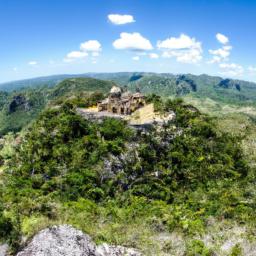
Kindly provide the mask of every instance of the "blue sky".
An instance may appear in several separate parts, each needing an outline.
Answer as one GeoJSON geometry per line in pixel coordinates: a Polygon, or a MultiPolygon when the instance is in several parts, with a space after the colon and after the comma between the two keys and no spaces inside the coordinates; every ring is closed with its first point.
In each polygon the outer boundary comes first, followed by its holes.
{"type": "Polygon", "coordinates": [[[256,9],[256,1],[223,1],[216,0],[212,1],[152,0],[24,0],[12,0],[8,1],[0,0],[0,82],[53,74],[97,72],[142,71],[181,73],[207,74],[256,81],[256,49],[255,45],[256,37],[256,21],[255,17],[256,9]]]}

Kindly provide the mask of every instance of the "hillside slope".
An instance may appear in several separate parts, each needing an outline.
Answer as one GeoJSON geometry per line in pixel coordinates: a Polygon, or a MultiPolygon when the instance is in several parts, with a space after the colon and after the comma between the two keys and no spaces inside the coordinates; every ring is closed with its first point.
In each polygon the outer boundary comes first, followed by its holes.
{"type": "MultiPolygon", "coordinates": [[[[18,131],[36,117],[46,105],[54,101],[56,105],[73,98],[73,103],[81,106],[86,105],[86,97],[93,92],[98,92],[106,94],[115,83],[132,91],[139,89],[146,95],[154,93],[166,98],[169,97],[189,97],[190,102],[194,102],[195,105],[202,105],[202,102],[211,100],[217,108],[213,108],[219,110],[219,104],[225,105],[242,106],[246,107],[249,106],[254,108],[256,105],[256,84],[248,82],[235,80],[225,79],[204,75],[197,76],[188,74],[188,75],[157,74],[153,73],[127,73],[105,73],[95,74],[97,73],[84,74],[81,76],[90,76],[85,78],[79,77],[62,80],[66,75],[34,79],[27,81],[22,81],[21,85],[25,85],[28,81],[28,88],[24,88],[16,91],[6,92],[0,92],[0,135],[10,131],[18,131]],[[16,96],[24,97],[29,107],[25,108],[21,107],[9,114],[8,110],[16,96]],[[43,80],[48,82],[46,86],[38,86],[43,80]],[[58,85],[54,85],[57,81],[61,81],[58,85]]],[[[211,112],[211,107],[206,111],[211,112]]],[[[99,94],[97,99],[102,98],[99,94]]]]}
{"type": "Polygon", "coordinates": [[[7,242],[15,249],[24,245],[24,236],[28,239],[40,230],[56,223],[67,223],[87,232],[98,244],[103,243],[118,244],[139,249],[145,255],[239,255],[232,252],[255,246],[253,239],[246,238],[247,233],[251,238],[255,229],[255,205],[254,180],[250,178],[251,170],[242,152],[240,138],[222,132],[217,128],[214,120],[178,100],[169,100],[164,102],[159,98],[153,100],[153,104],[166,113],[174,110],[176,118],[163,126],[156,126],[144,132],[129,128],[125,122],[115,119],[106,119],[100,123],[89,121],[82,118],[69,105],[44,111],[40,116],[19,139],[13,151],[4,161],[5,165],[0,176],[1,191],[0,208],[0,241],[7,242]],[[228,253],[219,254],[226,243],[231,244],[228,253]],[[234,238],[242,244],[238,246],[229,240],[234,238]],[[235,227],[242,231],[233,235],[235,227]]]}
{"type": "Polygon", "coordinates": [[[182,96],[190,94],[196,97],[203,98],[208,98],[222,102],[236,104],[255,104],[256,96],[256,84],[251,82],[229,79],[225,79],[218,77],[206,75],[199,75],[199,76],[188,74],[175,75],[168,73],[159,73],[131,72],[121,72],[117,73],[88,73],[77,75],[60,75],[30,79],[1,84],[0,85],[0,91],[11,91],[27,87],[37,88],[43,86],[53,87],[62,81],[68,78],[90,77],[92,78],[111,81],[121,86],[126,86],[132,90],[136,90],[136,88],[140,88],[143,93],[156,93],[165,97],[172,96],[182,96]]]}
{"type": "Polygon", "coordinates": [[[56,86],[52,88],[47,87],[29,88],[25,88],[17,91],[11,92],[4,92],[0,93],[0,136],[10,131],[15,132],[19,131],[22,128],[27,125],[38,116],[41,111],[49,104],[58,100],[62,102],[68,98],[77,97],[81,97],[80,101],[84,101],[86,104],[86,96],[94,92],[98,92],[105,93],[110,90],[114,82],[104,81],[100,80],[91,78],[77,78],[75,79],[67,79],[63,81],[56,86]]]}

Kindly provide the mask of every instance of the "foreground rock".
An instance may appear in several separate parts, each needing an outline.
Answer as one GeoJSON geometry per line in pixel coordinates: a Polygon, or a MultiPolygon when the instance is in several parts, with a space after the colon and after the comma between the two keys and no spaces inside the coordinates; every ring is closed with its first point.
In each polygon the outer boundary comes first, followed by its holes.
{"type": "Polygon", "coordinates": [[[7,254],[8,249],[8,245],[6,244],[1,245],[0,243],[0,256],[6,256],[7,254]]]}
{"type": "Polygon", "coordinates": [[[103,244],[103,245],[98,246],[96,250],[96,255],[99,256],[120,256],[118,255],[125,256],[140,256],[143,254],[141,254],[136,250],[131,248],[127,248],[120,246],[112,246],[107,244],[103,244]]]}
{"type": "Polygon", "coordinates": [[[55,226],[43,230],[36,235],[34,237],[25,249],[18,253],[17,256],[141,256],[141,254],[136,250],[119,246],[112,246],[105,244],[97,247],[90,237],[81,231],[74,228],[68,225],[61,225],[59,226],[55,226]]]}

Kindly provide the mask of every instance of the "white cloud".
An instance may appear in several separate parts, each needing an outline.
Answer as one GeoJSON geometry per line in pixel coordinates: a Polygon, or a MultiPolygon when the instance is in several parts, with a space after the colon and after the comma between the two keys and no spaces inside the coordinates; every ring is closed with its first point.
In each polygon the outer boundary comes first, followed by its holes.
{"type": "Polygon", "coordinates": [[[72,58],[70,59],[74,58],[75,59],[79,58],[83,58],[89,55],[87,54],[89,53],[78,51],[73,51],[67,54],[67,58],[72,58]]]}
{"type": "Polygon", "coordinates": [[[17,72],[18,68],[16,67],[14,67],[13,70],[15,72],[17,72]]]}
{"type": "Polygon", "coordinates": [[[220,64],[219,65],[219,66],[222,71],[219,73],[226,76],[239,76],[243,75],[244,71],[244,68],[240,65],[233,63],[222,63],[220,64]]]}
{"type": "Polygon", "coordinates": [[[228,60],[228,58],[230,55],[232,48],[232,46],[223,46],[223,47],[216,50],[209,50],[209,53],[214,56],[213,57],[208,63],[220,63],[220,62],[228,60]]]}
{"type": "Polygon", "coordinates": [[[91,53],[92,57],[98,57],[100,55],[99,52],[93,52],[91,53]]]}
{"type": "Polygon", "coordinates": [[[256,67],[250,66],[249,65],[248,70],[250,73],[255,73],[256,75],[256,67]]]}
{"type": "Polygon", "coordinates": [[[95,40],[91,40],[87,41],[83,43],[81,43],[80,47],[81,51],[88,52],[99,52],[103,49],[101,49],[101,43],[100,45],[99,41],[95,40]]]}
{"type": "Polygon", "coordinates": [[[152,50],[153,48],[153,47],[150,41],[142,36],[140,33],[126,33],[124,32],[120,34],[120,38],[114,41],[113,44],[114,48],[122,50],[128,49],[127,50],[139,51],[143,51],[152,50]]]}
{"type": "Polygon", "coordinates": [[[231,45],[230,47],[226,47],[220,48],[216,50],[209,50],[210,54],[217,56],[221,57],[219,58],[224,58],[224,59],[228,57],[230,54],[230,50],[232,49],[231,45]]]}
{"type": "Polygon", "coordinates": [[[170,58],[175,57],[178,62],[187,63],[198,63],[202,58],[202,51],[203,53],[201,42],[198,41],[194,38],[192,38],[184,34],[181,34],[180,37],[174,38],[176,37],[172,37],[162,41],[158,41],[157,44],[158,49],[163,51],[162,57],[166,58],[170,58]]]}
{"type": "Polygon", "coordinates": [[[64,58],[64,62],[72,62],[79,59],[82,59],[88,56],[88,53],[80,51],[73,51],[67,54],[65,60],[64,58]]]}
{"type": "Polygon", "coordinates": [[[216,36],[217,40],[222,44],[224,44],[221,48],[214,50],[210,49],[209,52],[212,56],[212,59],[207,62],[211,64],[214,63],[219,63],[225,61],[227,61],[231,53],[232,47],[231,45],[226,45],[229,41],[229,39],[225,36],[219,33],[216,36]]]}
{"type": "Polygon", "coordinates": [[[127,15],[113,14],[109,14],[108,16],[108,20],[113,24],[117,25],[121,25],[135,22],[134,17],[131,15],[127,15]]]}
{"type": "Polygon", "coordinates": [[[135,56],[131,58],[135,61],[139,61],[140,59],[140,57],[139,56],[135,56]]]}
{"type": "Polygon", "coordinates": [[[37,61],[32,61],[28,62],[28,65],[34,66],[38,64],[37,61]]]}
{"type": "Polygon", "coordinates": [[[80,50],[78,51],[73,51],[67,54],[66,58],[64,58],[63,62],[73,62],[79,59],[81,59],[85,58],[90,55],[91,57],[95,58],[99,56],[102,49],[101,44],[96,40],[89,40],[85,42],[80,44],[80,50]]]}
{"type": "Polygon", "coordinates": [[[159,57],[159,55],[155,53],[150,53],[149,56],[151,59],[158,59],[159,57]]]}
{"type": "Polygon", "coordinates": [[[217,33],[216,36],[217,39],[221,44],[225,44],[229,43],[229,38],[226,36],[220,33],[217,33]]]}

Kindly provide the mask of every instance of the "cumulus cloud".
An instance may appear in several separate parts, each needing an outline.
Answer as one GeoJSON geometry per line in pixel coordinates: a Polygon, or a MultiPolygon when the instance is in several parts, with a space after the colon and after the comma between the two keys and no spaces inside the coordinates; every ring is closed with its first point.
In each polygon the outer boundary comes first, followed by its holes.
{"type": "Polygon", "coordinates": [[[256,74],[256,67],[250,66],[248,68],[249,73],[254,74],[256,74]]]}
{"type": "Polygon", "coordinates": [[[67,54],[65,60],[64,58],[64,62],[72,62],[78,59],[82,59],[88,56],[88,53],[80,51],[73,51],[67,54]]]}
{"type": "Polygon", "coordinates": [[[89,55],[87,54],[89,53],[78,51],[73,51],[67,54],[67,58],[75,58],[73,59],[79,58],[83,58],[89,55]]]}
{"type": "Polygon", "coordinates": [[[194,38],[189,37],[188,35],[182,34],[181,33],[180,37],[174,38],[176,37],[166,38],[168,39],[162,41],[158,41],[157,44],[158,49],[163,51],[162,57],[166,58],[170,58],[175,57],[178,62],[185,63],[198,63],[202,58],[202,44],[194,38]]]}
{"type": "Polygon", "coordinates": [[[29,60],[28,65],[34,66],[38,64],[37,61],[30,61],[29,60]]]}
{"type": "Polygon", "coordinates": [[[217,33],[216,36],[217,39],[221,44],[225,44],[229,43],[229,38],[226,36],[220,33],[217,33]]]}
{"type": "Polygon", "coordinates": [[[131,15],[127,15],[113,14],[109,14],[108,16],[108,20],[113,24],[118,25],[122,25],[135,22],[134,17],[131,15]]]}
{"type": "Polygon", "coordinates": [[[101,51],[102,49],[101,50],[101,45],[99,41],[95,40],[90,40],[88,41],[87,41],[83,43],[81,43],[80,47],[81,51],[88,52],[97,52],[97,53],[101,51]]]}
{"type": "Polygon", "coordinates": [[[214,50],[209,50],[209,53],[213,56],[212,59],[208,62],[211,63],[220,63],[220,62],[228,60],[229,55],[230,56],[232,48],[232,46],[222,46],[224,47],[214,50]]]}
{"type": "Polygon", "coordinates": [[[155,53],[150,53],[149,56],[151,59],[158,59],[159,57],[159,55],[155,53]]]}
{"type": "Polygon", "coordinates": [[[243,75],[244,71],[244,69],[241,65],[233,63],[223,63],[219,64],[219,66],[221,70],[220,74],[227,76],[239,76],[243,75]]]}
{"type": "Polygon", "coordinates": [[[140,33],[126,33],[124,32],[120,34],[120,38],[114,41],[113,44],[114,48],[121,50],[144,51],[146,51],[154,49],[150,41],[142,36],[140,33]]]}
{"type": "Polygon", "coordinates": [[[135,61],[139,61],[140,59],[140,57],[139,56],[135,56],[131,58],[135,61]]]}
{"type": "Polygon", "coordinates": [[[231,45],[226,45],[229,43],[229,39],[226,36],[219,33],[216,36],[217,39],[219,43],[223,44],[224,45],[220,48],[215,50],[210,49],[209,52],[212,56],[212,59],[207,63],[219,63],[225,61],[227,61],[231,53],[232,47],[231,45]]]}
{"type": "Polygon", "coordinates": [[[90,56],[94,59],[93,60],[99,56],[102,49],[100,42],[96,40],[89,40],[80,44],[80,50],[78,51],[72,51],[66,55],[65,59],[64,57],[64,62],[73,62],[77,60],[87,58],[85,57],[90,56]]]}

